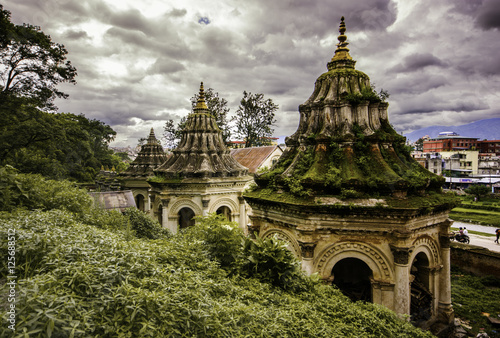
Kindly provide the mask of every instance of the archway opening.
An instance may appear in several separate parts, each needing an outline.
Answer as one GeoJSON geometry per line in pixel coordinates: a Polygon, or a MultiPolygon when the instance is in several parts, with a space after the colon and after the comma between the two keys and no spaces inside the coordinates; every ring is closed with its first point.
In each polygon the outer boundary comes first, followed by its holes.
{"type": "Polygon", "coordinates": [[[354,301],[363,300],[361,301],[372,302],[372,295],[371,278],[373,274],[369,266],[361,260],[356,258],[345,258],[336,263],[332,270],[332,274],[334,278],[333,283],[347,296],[354,301]]]}
{"type": "Polygon", "coordinates": [[[415,258],[412,263],[410,272],[411,290],[411,294],[410,313],[411,321],[416,323],[428,321],[432,315],[432,294],[430,290],[430,280],[429,261],[426,254],[421,251],[415,258]]]}
{"type": "Polygon", "coordinates": [[[144,196],[142,194],[138,194],[135,198],[136,205],[137,209],[142,210],[140,211],[145,211],[145,209],[144,196]]]}
{"type": "Polygon", "coordinates": [[[163,226],[163,208],[161,204],[160,206],[158,206],[157,212],[157,216],[159,224],[163,226]]]}
{"type": "Polygon", "coordinates": [[[181,209],[180,209],[178,213],[179,218],[178,223],[180,229],[187,228],[185,227],[193,226],[195,223],[194,217],[195,215],[194,211],[190,208],[189,207],[185,207],[181,209]]]}
{"type": "Polygon", "coordinates": [[[223,215],[228,221],[232,221],[231,216],[231,211],[229,207],[225,206],[221,206],[216,210],[216,214],[219,215],[223,215]]]}

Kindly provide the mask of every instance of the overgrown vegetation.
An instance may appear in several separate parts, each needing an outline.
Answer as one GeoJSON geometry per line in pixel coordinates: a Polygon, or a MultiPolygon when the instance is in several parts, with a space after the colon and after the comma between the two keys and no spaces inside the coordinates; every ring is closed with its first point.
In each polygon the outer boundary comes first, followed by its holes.
{"type": "Polygon", "coordinates": [[[500,279],[491,276],[485,277],[480,277],[472,275],[462,271],[457,266],[452,266],[451,276],[453,308],[456,316],[469,323],[470,327],[469,331],[474,337],[482,327],[490,337],[500,337],[498,329],[493,327],[487,319],[487,316],[498,319],[500,314],[500,279]]]}
{"type": "MultiPolygon", "coordinates": [[[[4,239],[9,228],[16,230],[17,319],[15,337],[33,336],[48,337],[136,337],[140,336],[163,337],[241,337],[246,336],[285,337],[307,336],[322,337],[429,337],[432,336],[397,318],[393,312],[374,304],[352,303],[336,289],[322,284],[312,277],[305,276],[291,253],[282,242],[274,238],[254,241],[244,237],[237,226],[216,215],[198,219],[196,226],[185,229],[175,236],[161,236],[154,240],[130,236],[130,229],[122,224],[124,219],[133,224],[143,219],[134,211],[125,215],[91,208],[91,213],[73,213],[62,200],[60,207],[43,210],[28,210],[26,203],[20,208],[1,213],[0,234],[4,239]]],[[[4,299],[0,305],[0,314],[5,321],[8,303],[4,299]]],[[[1,257],[7,257],[7,241],[1,241],[0,248],[1,257]]],[[[6,260],[2,260],[0,279],[7,278],[6,260]]],[[[135,228],[136,235],[149,227],[135,228]]],[[[2,335],[11,333],[3,324],[2,335]]],[[[25,190],[34,191],[33,187],[24,186],[25,190]]],[[[5,292],[8,286],[4,283],[1,292],[5,292]]]]}

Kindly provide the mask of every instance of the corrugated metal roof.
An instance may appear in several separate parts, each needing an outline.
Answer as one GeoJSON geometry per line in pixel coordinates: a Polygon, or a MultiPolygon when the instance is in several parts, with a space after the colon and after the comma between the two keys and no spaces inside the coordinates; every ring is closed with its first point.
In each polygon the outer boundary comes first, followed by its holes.
{"type": "Polygon", "coordinates": [[[248,168],[250,173],[256,173],[256,172],[260,166],[279,146],[265,146],[261,147],[253,147],[245,148],[231,149],[231,154],[235,160],[236,160],[243,166],[248,168]]]}
{"type": "Polygon", "coordinates": [[[136,207],[135,201],[131,190],[126,190],[122,191],[95,192],[89,193],[93,198],[95,202],[99,204],[102,208],[107,209],[118,209],[122,212],[129,207],[136,207]]]}

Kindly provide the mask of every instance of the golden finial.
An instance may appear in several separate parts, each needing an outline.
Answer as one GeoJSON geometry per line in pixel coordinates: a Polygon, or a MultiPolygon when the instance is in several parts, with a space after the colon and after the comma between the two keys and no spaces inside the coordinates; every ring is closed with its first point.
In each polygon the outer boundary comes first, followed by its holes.
{"type": "Polygon", "coordinates": [[[197,102],[196,107],[193,109],[198,110],[204,109],[202,110],[208,110],[208,108],[205,101],[205,96],[204,91],[203,82],[201,82],[198,99],[197,102]]]}
{"type": "Polygon", "coordinates": [[[349,53],[349,49],[347,48],[348,42],[346,43],[347,37],[344,33],[346,32],[346,26],[344,21],[344,17],[342,15],[339,30],[339,34],[338,39],[339,43],[337,44],[337,48],[333,57],[327,66],[329,70],[337,68],[354,68],[355,61],[352,58],[349,53]]]}

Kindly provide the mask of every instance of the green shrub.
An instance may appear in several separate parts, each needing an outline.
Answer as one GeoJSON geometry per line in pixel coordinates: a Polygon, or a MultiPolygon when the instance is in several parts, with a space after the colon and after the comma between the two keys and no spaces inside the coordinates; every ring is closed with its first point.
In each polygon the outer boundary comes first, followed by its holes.
{"type": "Polygon", "coordinates": [[[127,208],[124,213],[124,215],[130,222],[131,227],[137,237],[140,238],[157,239],[169,235],[169,231],[161,227],[157,220],[152,219],[150,216],[136,208],[127,208]]]}
{"type": "Polygon", "coordinates": [[[0,207],[0,211],[11,211],[16,208],[24,208],[30,210],[38,209],[45,210],[58,209],[67,210],[73,213],[82,215],[88,211],[92,204],[92,199],[85,191],[76,187],[70,181],[60,181],[48,180],[37,174],[20,174],[12,167],[6,166],[0,168],[0,207]]]}

